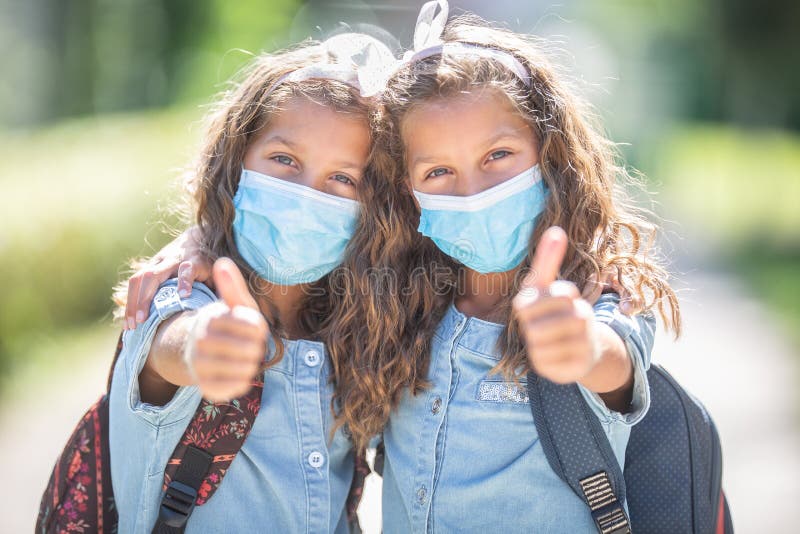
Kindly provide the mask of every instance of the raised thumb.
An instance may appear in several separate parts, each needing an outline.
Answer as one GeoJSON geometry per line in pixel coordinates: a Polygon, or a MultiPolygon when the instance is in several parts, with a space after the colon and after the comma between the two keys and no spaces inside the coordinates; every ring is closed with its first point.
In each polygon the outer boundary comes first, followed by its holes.
{"type": "Polygon", "coordinates": [[[228,307],[232,309],[237,306],[243,306],[257,310],[259,309],[257,303],[251,294],[248,285],[239,269],[231,259],[226,257],[221,257],[214,264],[212,272],[216,291],[228,307]]]}

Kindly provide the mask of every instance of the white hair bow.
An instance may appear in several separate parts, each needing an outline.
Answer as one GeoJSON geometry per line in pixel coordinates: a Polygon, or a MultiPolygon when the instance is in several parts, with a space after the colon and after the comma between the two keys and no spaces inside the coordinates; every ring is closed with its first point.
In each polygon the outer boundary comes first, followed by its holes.
{"type": "Polygon", "coordinates": [[[272,89],[287,81],[296,82],[312,79],[331,79],[343,82],[359,90],[360,94],[365,97],[373,96],[383,89],[388,78],[394,70],[396,61],[390,49],[383,43],[371,36],[359,33],[342,33],[329,38],[321,44],[326,54],[326,60],[291,72],[280,78],[275,84],[272,89]]]}
{"type": "Polygon", "coordinates": [[[508,52],[498,49],[474,44],[458,42],[443,42],[441,37],[449,15],[449,5],[447,0],[433,0],[424,4],[420,10],[414,34],[414,49],[406,52],[401,63],[412,63],[436,55],[470,55],[495,60],[501,63],[518,77],[526,86],[530,86],[531,80],[529,72],[518,59],[508,52]]]}

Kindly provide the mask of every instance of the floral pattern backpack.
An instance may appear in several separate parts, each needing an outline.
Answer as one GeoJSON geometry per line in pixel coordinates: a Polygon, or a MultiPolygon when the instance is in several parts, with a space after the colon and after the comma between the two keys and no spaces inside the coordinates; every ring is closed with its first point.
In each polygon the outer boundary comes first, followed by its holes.
{"type": "MultiPolygon", "coordinates": [[[[201,506],[209,500],[221,483],[231,463],[242,446],[251,429],[260,409],[263,381],[255,381],[246,395],[224,405],[202,400],[165,468],[164,489],[159,515],[153,532],[168,534],[182,532],[195,506],[201,506]]],[[[114,367],[122,349],[122,336],[120,336],[111,368],[106,392],[86,413],[77,425],[57,461],[41,500],[35,532],[41,534],[96,533],[114,534],[117,530],[118,514],[115,505],[111,480],[108,432],[109,412],[108,396],[114,367]]],[[[358,531],[357,509],[363,490],[364,481],[370,470],[363,455],[357,455],[354,477],[347,503],[347,511],[351,529],[358,531]]]]}

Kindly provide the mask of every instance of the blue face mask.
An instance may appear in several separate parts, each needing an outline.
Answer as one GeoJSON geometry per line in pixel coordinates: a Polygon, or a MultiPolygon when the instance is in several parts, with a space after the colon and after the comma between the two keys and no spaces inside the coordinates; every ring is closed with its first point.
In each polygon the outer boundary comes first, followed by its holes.
{"type": "Polygon", "coordinates": [[[479,273],[504,272],[512,269],[520,264],[528,252],[530,238],[533,232],[537,218],[545,209],[548,192],[541,176],[540,167],[536,165],[513,178],[475,195],[465,197],[427,194],[414,191],[421,208],[419,232],[431,238],[442,251],[456,260],[479,273]]]}
{"type": "Polygon", "coordinates": [[[328,194],[303,186],[248,170],[243,170],[234,202],[236,211],[233,226],[234,237],[238,251],[251,268],[262,278],[277,285],[292,285],[314,282],[329,273],[342,262],[346,246],[353,234],[358,218],[359,206],[357,201],[328,194]]]}

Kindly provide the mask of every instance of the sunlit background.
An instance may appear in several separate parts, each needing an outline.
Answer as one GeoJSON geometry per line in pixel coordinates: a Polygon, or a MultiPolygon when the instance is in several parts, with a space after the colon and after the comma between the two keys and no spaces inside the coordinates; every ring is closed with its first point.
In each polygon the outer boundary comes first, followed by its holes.
{"type": "MultiPolygon", "coordinates": [[[[168,238],[165,229],[177,222],[169,213],[177,198],[176,177],[193,152],[205,106],[254,52],[276,49],[307,37],[323,38],[346,25],[382,37],[398,51],[409,44],[420,1],[396,0],[342,1],[104,0],[0,0],[0,283],[0,470],[4,480],[0,494],[2,532],[29,532],[52,464],[79,416],[102,391],[118,330],[111,323],[110,288],[123,277],[129,257],[154,253],[168,238]]],[[[662,335],[655,356],[707,405],[720,426],[725,457],[724,480],[739,531],[791,532],[800,492],[800,448],[797,386],[800,345],[800,3],[792,1],[712,0],[563,0],[558,3],[529,0],[451,1],[452,12],[468,10],[517,30],[548,38],[558,47],[555,60],[573,75],[575,88],[591,100],[631,166],[645,174],[665,226],[664,250],[671,260],[685,312],[685,337],[677,343],[662,335]]]]}

